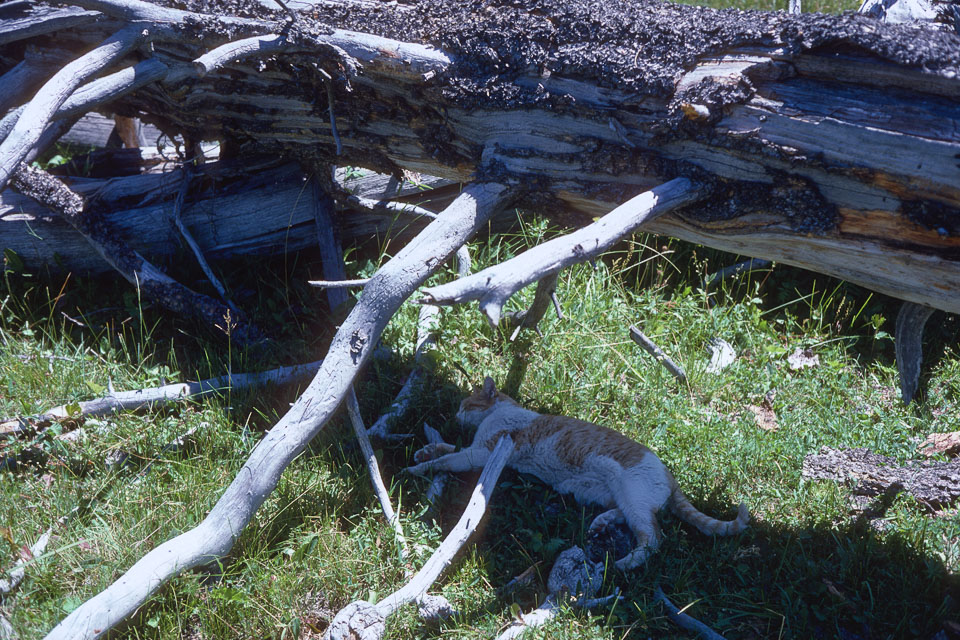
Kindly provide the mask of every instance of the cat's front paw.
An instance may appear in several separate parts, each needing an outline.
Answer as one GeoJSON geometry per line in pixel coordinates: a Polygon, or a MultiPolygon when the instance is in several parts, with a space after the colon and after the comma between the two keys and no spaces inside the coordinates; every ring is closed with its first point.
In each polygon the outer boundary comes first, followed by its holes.
{"type": "Polygon", "coordinates": [[[421,464],[428,461],[453,452],[455,451],[455,446],[447,443],[430,443],[415,452],[413,458],[416,463],[421,464]]]}

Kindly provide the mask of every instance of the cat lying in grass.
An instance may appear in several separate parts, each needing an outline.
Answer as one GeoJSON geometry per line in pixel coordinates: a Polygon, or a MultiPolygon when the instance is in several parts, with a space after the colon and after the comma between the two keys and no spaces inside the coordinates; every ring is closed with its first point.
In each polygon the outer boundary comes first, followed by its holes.
{"type": "Polygon", "coordinates": [[[625,521],[636,537],[637,547],[615,563],[620,570],[627,570],[640,566],[659,547],[661,533],[656,517],[657,511],[667,505],[680,518],[708,535],[735,535],[747,526],[749,515],[745,505],[740,503],[737,517],[730,521],[716,520],[697,510],[680,491],[672,474],[650,449],[611,429],[571,417],[542,415],[522,407],[510,397],[498,391],[493,380],[487,376],[483,385],[461,403],[456,419],[464,425],[478,427],[471,447],[457,451],[449,444],[429,444],[415,454],[416,465],[408,468],[409,472],[422,475],[432,470],[456,472],[481,469],[501,436],[509,435],[516,445],[507,465],[521,472],[535,475],[561,493],[571,493],[579,502],[599,504],[610,509],[595,518],[590,527],[590,533],[625,521]]]}

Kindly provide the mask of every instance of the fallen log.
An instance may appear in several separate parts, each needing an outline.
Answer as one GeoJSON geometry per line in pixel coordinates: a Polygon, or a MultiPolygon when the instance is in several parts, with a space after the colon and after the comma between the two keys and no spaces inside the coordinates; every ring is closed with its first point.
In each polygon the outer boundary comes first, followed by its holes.
{"type": "Polygon", "coordinates": [[[462,182],[478,171],[491,178],[508,175],[537,186],[526,198],[528,206],[552,202],[551,209],[600,215],[637,193],[678,176],[702,180],[713,189],[710,201],[662,217],[643,228],[731,251],[779,261],[834,275],[903,299],[954,312],[960,310],[960,168],[956,157],[960,150],[960,39],[951,33],[880,23],[868,16],[731,12],[660,3],[540,2],[477,5],[426,0],[407,5],[329,1],[313,4],[290,26],[286,14],[250,5],[244,19],[217,19],[130,1],[80,0],[67,9],[16,3],[10,27],[0,28],[0,39],[35,42],[31,21],[49,34],[53,20],[78,20],[87,8],[105,14],[96,24],[85,24],[81,41],[95,46],[134,18],[189,29],[194,38],[176,38],[155,30],[152,58],[168,66],[167,76],[112,101],[111,107],[197,139],[223,138],[237,149],[265,151],[287,157],[329,160],[399,174],[402,168],[462,182]],[[203,57],[227,40],[269,36],[267,58],[221,50],[213,67],[203,57]]]}
{"type": "MultiPolygon", "coordinates": [[[[207,258],[213,260],[259,255],[276,255],[317,245],[312,201],[304,196],[304,183],[309,177],[294,163],[258,158],[243,164],[215,161],[197,167],[198,180],[207,186],[187,197],[181,217],[207,258]]],[[[174,226],[167,224],[180,186],[177,170],[166,173],[139,174],[109,179],[65,178],[66,182],[81,196],[94,196],[108,223],[138,252],[163,264],[172,260],[182,251],[174,226]]],[[[0,246],[15,253],[29,270],[45,268],[97,275],[112,270],[109,264],[90,250],[89,243],[56,214],[10,188],[0,194],[0,246]]],[[[337,182],[351,192],[379,201],[390,199],[410,200],[433,207],[449,202],[448,181],[433,178],[416,183],[366,171],[340,169],[337,182]]],[[[403,211],[371,211],[347,207],[334,219],[344,238],[352,242],[379,236],[400,236],[400,240],[410,238],[430,221],[403,211]]],[[[514,218],[505,214],[499,223],[501,227],[514,218]]],[[[154,156],[145,156],[147,169],[152,165],[154,156]]]]}

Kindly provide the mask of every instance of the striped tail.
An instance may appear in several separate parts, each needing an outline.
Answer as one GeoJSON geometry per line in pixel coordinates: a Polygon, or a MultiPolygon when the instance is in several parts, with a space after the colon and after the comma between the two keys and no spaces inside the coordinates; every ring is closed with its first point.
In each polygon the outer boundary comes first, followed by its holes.
{"type": "Polygon", "coordinates": [[[738,515],[734,520],[726,521],[717,520],[701,512],[689,502],[680,490],[676,489],[671,496],[670,505],[673,511],[679,518],[695,527],[705,535],[733,535],[738,533],[748,526],[749,513],[744,503],[739,504],[738,515]]]}

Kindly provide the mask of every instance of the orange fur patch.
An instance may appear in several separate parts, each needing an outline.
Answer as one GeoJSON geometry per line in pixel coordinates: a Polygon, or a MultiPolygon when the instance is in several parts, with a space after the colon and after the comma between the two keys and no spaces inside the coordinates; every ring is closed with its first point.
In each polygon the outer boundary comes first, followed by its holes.
{"type": "Polygon", "coordinates": [[[496,433],[485,445],[491,450],[502,435],[509,434],[517,447],[530,446],[559,433],[556,452],[559,459],[570,466],[581,467],[588,455],[594,454],[607,456],[615,460],[626,469],[639,463],[650,451],[647,447],[611,429],[585,421],[564,416],[541,415],[531,421],[529,425],[514,432],[505,431],[496,433]]]}
{"type": "Polygon", "coordinates": [[[513,405],[520,406],[517,402],[507,395],[497,392],[492,399],[483,389],[479,388],[473,392],[470,396],[463,400],[460,406],[460,411],[482,411],[487,409],[497,402],[506,402],[513,405]]]}

